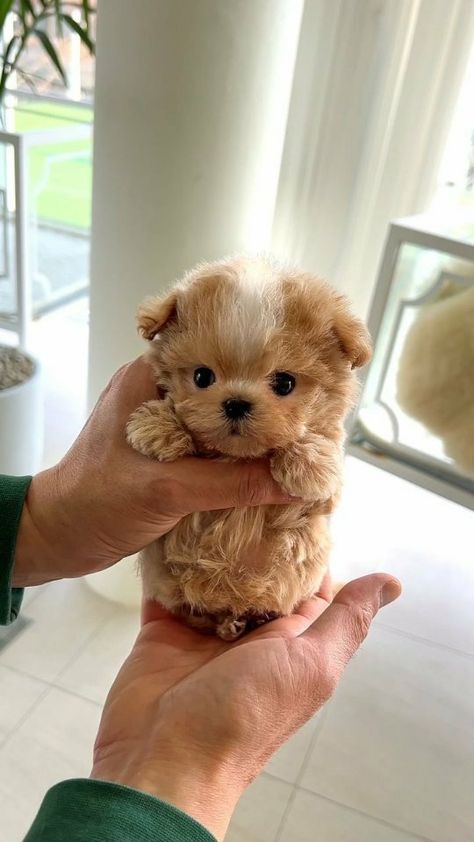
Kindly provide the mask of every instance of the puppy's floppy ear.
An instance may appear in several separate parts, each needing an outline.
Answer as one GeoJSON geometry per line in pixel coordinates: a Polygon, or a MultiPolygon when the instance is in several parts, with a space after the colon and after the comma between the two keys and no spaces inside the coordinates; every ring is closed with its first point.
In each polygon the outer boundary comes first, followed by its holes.
{"type": "Polygon", "coordinates": [[[176,319],[177,313],[178,293],[174,290],[165,297],[152,296],[144,300],[140,306],[137,313],[137,322],[139,334],[148,340],[153,340],[155,336],[159,333],[172,321],[176,319]]]}
{"type": "Polygon", "coordinates": [[[351,368],[362,367],[370,361],[372,354],[372,345],[370,336],[366,327],[362,321],[354,316],[350,311],[346,300],[344,296],[337,296],[333,328],[336,335],[342,351],[351,363],[351,368]]]}

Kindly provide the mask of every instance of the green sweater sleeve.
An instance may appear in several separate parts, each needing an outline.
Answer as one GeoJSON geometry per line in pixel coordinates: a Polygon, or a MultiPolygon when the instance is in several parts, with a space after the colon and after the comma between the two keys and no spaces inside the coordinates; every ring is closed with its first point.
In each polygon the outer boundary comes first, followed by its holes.
{"type": "MultiPolygon", "coordinates": [[[[214,837],[190,817],[168,804],[148,794],[115,784],[101,781],[81,779],[66,781],[58,784],[48,791],[32,826],[24,842],[133,842],[215,842],[214,837]]],[[[18,616],[24,590],[10,587],[17,535],[21,514],[31,477],[8,477],[0,474],[0,624],[8,624],[18,616]]]]}
{"type": "Polygon", "coordinates": [[[172,806],[152,796],[121,785],[88,779],[74,779],[58,784],[48,791],[37,816],[24,842],[113,842],[215,842],[214,837],[198,823],[172,806]]]}
{"type": "Polygon", "coordinates": [[[23,505],[31,480],[31,476],[21,477],[11,477],[0,475],[0,625],[6,625],[17,618],[20,608],[24,590],[11,587],[11,577],[14,559],[16,539],[23,505]]]}

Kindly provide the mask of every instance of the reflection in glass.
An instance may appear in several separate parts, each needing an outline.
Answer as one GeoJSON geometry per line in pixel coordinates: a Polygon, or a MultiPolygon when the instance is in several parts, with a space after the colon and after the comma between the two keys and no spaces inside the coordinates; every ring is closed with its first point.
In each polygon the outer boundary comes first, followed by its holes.
{"type": "Polygon", "coordinates": [[[460,259],[450,254],[405,242],[400,246],[375,348],[374,358],[364,388],[352,440],[373,447],[435,476],[474,491],[474,261],[460,259]]]}

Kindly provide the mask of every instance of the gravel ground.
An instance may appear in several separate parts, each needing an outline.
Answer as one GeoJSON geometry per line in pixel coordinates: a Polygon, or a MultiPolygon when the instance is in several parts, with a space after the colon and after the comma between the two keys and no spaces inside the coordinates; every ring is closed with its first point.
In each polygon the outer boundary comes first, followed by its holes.
{"type": "Polygon", "coordinates": [[[6,346],[0,346],[0,391],[19,384],[26,380],[32,375],[34,368],[32,360],[17,349],[6,346]]]}

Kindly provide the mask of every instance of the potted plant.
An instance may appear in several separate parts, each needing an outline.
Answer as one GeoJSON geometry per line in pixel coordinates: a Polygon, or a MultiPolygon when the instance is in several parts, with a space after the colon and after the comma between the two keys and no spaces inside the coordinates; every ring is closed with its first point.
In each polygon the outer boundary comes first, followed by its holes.
{"type": "MultiPolygon", "coordinates": [[[[95,11],[90,0],[78,0],[74,2],[63,2],[59,0],[0,0],[0,30],[2,45],[0,60],[0,113],[2,117],[6,96],[14,73],[19,74],[35,91],[35,80],[22,66],[22,60],[30,44],[34,43],[41,51],[46,61],[54,67],[63,84],[67,85],[67,78],[61,57],[61,49],[54,44],[50,34],[52,22],[60,39],[68,31],[76,34],[91,53],[95,52],[90,19],[95,11]]],[[[43,436],[43,404],[41,391],[40,368],[38,361],[23,350],[0,345],[0,473],[17,475],[34,473],[41,467],[43,436]]]]}
{"type": "Polygon", "coordinates": [[[67,77],[60,54],[54,45],[47,31],[48,23],[53,22],[59,37],[63,36],[66,30],[76,33],[90,52],[95,54],[95,46],[91,29],[91,17],[95,10],[90,0],[77,0],[77,2],[65,2],[61,0],[0,0],[0,28],[3,46],[1,59],[0,92],[0,106],[3,105],[4,98],[8,90],[8,83],[12,73],[17,72],[25,78],[31,88],[35,91],[35,79],[21,68],[21,60],[31,42],[37,42],[41,48],[45,57],[55,68],[63,84],[67,86],[67,77]],[[5,37],[5,25],[9,15],[13,20],[12,34],[8,41],[5,37]]]}
{"type": "Polygon", "coordinates": [[[24,352],[8,346],[0,345],[0,473],[15,475],[25,475],[36,472],[40,468],[43,440],[43,405],[40,384],[40,368],[38,362],[24,352]]]}

